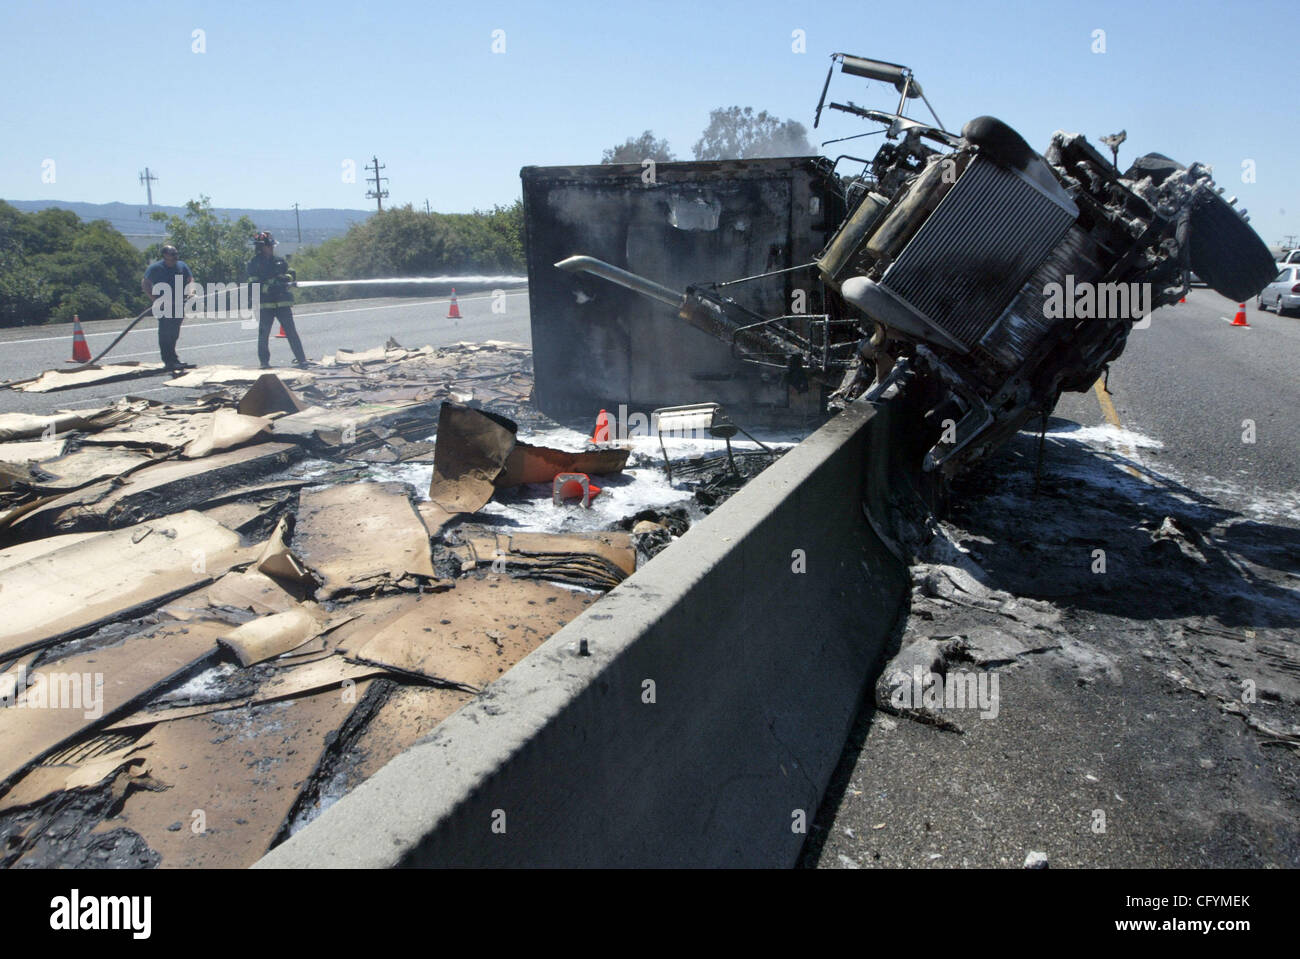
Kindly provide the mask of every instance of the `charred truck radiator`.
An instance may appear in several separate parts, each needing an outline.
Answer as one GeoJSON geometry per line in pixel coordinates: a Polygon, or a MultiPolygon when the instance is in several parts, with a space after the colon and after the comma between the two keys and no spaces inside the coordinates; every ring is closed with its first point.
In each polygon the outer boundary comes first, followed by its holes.
{"type": "Polygon", "coordinates": [[[880,283],[886,292],[909,306],[925,322],[943,332],[968,352],[988,331],[1077,217],[1077,209],[1067,196],[1053,197],[1018,171],[1002,168],[982,157],[976,157],[885,273],[880,283]]]}

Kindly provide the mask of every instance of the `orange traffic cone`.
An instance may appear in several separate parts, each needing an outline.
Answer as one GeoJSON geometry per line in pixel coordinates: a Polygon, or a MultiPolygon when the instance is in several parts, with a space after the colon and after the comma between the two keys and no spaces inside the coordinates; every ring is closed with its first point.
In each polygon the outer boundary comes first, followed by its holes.
{"type": "Polygon", "coordinates": [[[89,362],[92,358],[78,316],[74,314],[73,347],[72,358],[70,362],[83,363],[89,362]]]}
{"type": "Polygon", "coordinates": [[[281,323],[279,326],[279,332],[277,333],[275,338],[287,338],[285,331],[281,323]]]}
{"type": "Polygon", "coordinates": [[[455,288],[452,288],[449,310],[446,318],[453,318],[457,319],[462,318],[460,311],[459,311],[455,288]]]}
{"type": "Polygon", "coordinates": [[[602,409],[599,413],[596,423],[595,429],[592,436],[592,443],[608,443],[611,439],[609,418],[606,410],[602,409]]]}
{"type": "Polygon", "coordinates": [[[591,501],[601,492],[601,488],[591,483],[588,474],[582,473],[559,473],[553,480],[553,504],[560,507],[566,499],[580,498],[583,508],[590,508],[591,501]]]}
{"type": "Polygon", "coordinates": [[[1239,304],[1239,308],[1235,315],[1231,325],[1239,327],[1249,327],[1246,317],[1245,304],[1239,304]]]}

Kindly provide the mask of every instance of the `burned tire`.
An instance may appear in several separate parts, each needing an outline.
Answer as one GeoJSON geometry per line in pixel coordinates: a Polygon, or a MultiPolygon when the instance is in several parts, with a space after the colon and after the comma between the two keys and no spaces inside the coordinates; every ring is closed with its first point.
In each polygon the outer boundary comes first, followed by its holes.
{"type": "Polygon", "coordinates": [[[991,116],[981,116],[968,121],[962,129],[962,137],[998,164],[1023,171],[1037,154],[1017,132],[1005,123],[991,116]]]}
{"type": "Polygon", "coordinates": [[[1266,245],[1236,211],[1218,196],[1207,191],[1197,197],[1191,212],[1190,266],[1192,270],[1213,289],[1226,297],[1239,303],[1259,293],[1277,274],[1276,264],[1266,245]]]}

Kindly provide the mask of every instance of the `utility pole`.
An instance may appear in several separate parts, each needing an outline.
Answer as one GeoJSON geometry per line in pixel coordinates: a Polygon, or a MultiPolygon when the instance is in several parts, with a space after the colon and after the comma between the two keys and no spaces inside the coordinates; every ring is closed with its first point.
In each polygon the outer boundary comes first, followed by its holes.
{"type": "Polygon", "coordinates": [[[1121,130],[1119,133],[1100,137],[1101,142],[1111,149],[1113,157],[1113,164],[1118,171],[1118,151],[1119,147],[1127,138],[1126,130],[1121,130]]]}
{"type": "Polygon", "coordinates": [[[148,166],[139,175],[139,182],[147,187],[147,202],[149,207],[152,208],[152,182],[157,181],[158,177],[150,172],[148,166]]]}
{"type": "Polygon", "coordinates": [[[300,247],[302,242],[301,233],[301,228],[299,214],[299,205],[296,201],[293,206],[295,213],[295,219],[297,230],[297,239],[300,247]]]}
{"type": "MultiPolygon", "coordinates": [[[[367,191],[366,197],[377,199],[378,211],[382,213],[382,199],[389,195],[388,191],[382,188],[382,183],[388,181],[386,177],[380,177],[379,172],[387,166],[379,164],[377,156],[372,156],[372,165],[367,165],[365,169],[374,172],[373,181],[375,185],[374,190],[367,191]]],[[[367,178],[367,182],[371,182],[371,178],[367,178]]]]}
{"type": "Polygon", "coordinates": [[[426,204],[426,215],[432,214],[431,213],[429,201],[426,197],[425,206],[426,204]]]}

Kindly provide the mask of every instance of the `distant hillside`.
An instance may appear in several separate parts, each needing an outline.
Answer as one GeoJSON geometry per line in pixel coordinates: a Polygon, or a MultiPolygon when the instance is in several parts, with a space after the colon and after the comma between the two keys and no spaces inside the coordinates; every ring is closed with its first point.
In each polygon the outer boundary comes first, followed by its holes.
{"type": "MultiPolygon", "coordinates": [[[[154,242],[162,235],[161,224],[150,219],[146,205],[116,202],[103,204],[46,200],[7,200],[11,205],[24,212],[33,212],[52,207],[70,210],[84,221],[105,219],[138,248],[142,249],[154,242]]],[[[303,246],[314,245],[332,237],[344,234],[350,224],[364,222],[375,211],[324,208],[299,210],[303,246]]],[[[294,211],[290,209],[264,209],[214,208],[216,215],[233,219],[246,215],[261,229],[270,230],[277,238],[279,252],[293,252],[298,246],[294,211]]],[[[183,215],[185,207],[156,205],[151,209],[173,215],[183,215]]]]}

